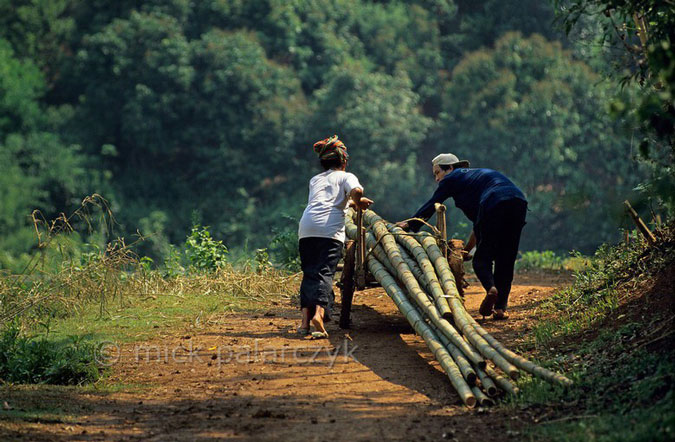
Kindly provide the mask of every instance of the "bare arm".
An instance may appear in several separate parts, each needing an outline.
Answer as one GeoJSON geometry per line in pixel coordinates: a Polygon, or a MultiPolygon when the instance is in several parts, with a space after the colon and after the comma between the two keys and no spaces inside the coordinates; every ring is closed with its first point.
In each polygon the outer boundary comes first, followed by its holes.
{"type": "Polygon", "coordinates": [[[356,187],[350,192],[349,197],[357,206],[363,210],[367,209],[374,202],[371,200],[363,196],[363,189],[356,187]]]}

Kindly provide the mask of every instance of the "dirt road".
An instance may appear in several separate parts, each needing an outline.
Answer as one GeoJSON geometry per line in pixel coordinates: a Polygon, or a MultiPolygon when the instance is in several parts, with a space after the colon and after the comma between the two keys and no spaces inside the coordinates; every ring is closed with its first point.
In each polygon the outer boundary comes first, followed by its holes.
{"type": "MultiPolygon", "coordinates": [[[[336,320],[328,324],[330,340],[313,341],[300,338],[294,332],[298,322],[298,312],[290,306],[271,304],[265,313],[254,315],[226,314],[216,324],[173,333],[149,343],[120,345],[120,359],[112,365],[112,381],[131,385],[127,390],[111,393],[82,393],[75,390],[16,389],[3,391],[3,397],[15,408],[28,409],[50,403],[66,412],[67,418],[0,422],[0,433],[5,438],[31,440],[208,440],[222,438],[274,440],[520,440],[524,427],[533,423],[533,415],[500,407],[470,410],[462,406],[449,381],[424,344],[405,321],[381,288],[356,293],[352,315],[354,328],[347,332],[339,330],[336,320]]],[[[563,282],[553,277],[519,275],[511,296],[510,320],[506,322],[484,321],[485,327],[514,350],[527,338],[536,306],[563,282]]],[[[467,293],[467,308],[476,317],[482,294],[477,283],[472,281],[467,293]]]]}

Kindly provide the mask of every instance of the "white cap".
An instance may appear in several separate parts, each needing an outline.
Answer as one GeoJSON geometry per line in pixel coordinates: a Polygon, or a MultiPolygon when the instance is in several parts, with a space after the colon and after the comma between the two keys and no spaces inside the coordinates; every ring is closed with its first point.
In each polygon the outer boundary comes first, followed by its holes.
{"type": "Polygon", "coordinates": [[[451,165],[458,168],[465,168],[469,167],[469,161],[463,160],[460,161],[457,156],[451,153],[444,153],[436,156],[432,161],[432,165],[451,165]]]}

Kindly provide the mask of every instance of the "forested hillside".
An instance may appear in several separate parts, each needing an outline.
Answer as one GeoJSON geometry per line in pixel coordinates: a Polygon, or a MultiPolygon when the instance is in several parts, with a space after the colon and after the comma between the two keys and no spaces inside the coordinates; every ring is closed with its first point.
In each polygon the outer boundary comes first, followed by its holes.
{"type": "MultiPolygon", "coordinates": [[[[527,193],[531,210],[522,245],[524,249],[589,250],[614,237],[622,224],[621,201],[638,196],[633,190],[648,174],[636,160],[636,137],[610,109],[618,94],[633,95],[631,86],[622,89],[591,66],[610,55],[579,43],[582,35],[592,35],[597,26],[591,19],[581,24],[576,38],[567,38],[553,26],[554,6],[546,2],[513,0],[474,2],[459,0],[373,1],[357,0],[202,0],[117,0],[2,0],[0,8],[0,268],[17,268],[36,245],[30,215],[37,208],[47,220],[73,210],[86,195],[97,193],[107,198],[118,223],[114,233],[132,241],[137,231],[149,237],[135,248],[159,262],[169,253],[170,244],[182,244],[193,223],[210,226],[211,233],[231,249],[268,247],[275,236],[294,231],[307,197],[307,180],[320,169],[311,143],[335,133],[347,144],[351,156],[350,169],[359,176],[378,213],[390,220],[408,218],[434,189],[429,160],[438,153],[450,151],[478,166],[503,170],[527,193]]],[[[454,207],[450,213],[450,231],[462,235],[468,233],[466,220],[454,207]]],[[[105,241],[110,232],[95,232],[81,241],[105,241]]]]}

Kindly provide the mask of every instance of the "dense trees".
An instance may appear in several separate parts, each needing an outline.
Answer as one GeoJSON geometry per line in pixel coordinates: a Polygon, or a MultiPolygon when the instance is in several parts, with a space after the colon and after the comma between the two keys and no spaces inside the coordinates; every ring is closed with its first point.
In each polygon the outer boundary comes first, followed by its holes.
{"type": "Polygon", "coordinates": [[[434,188],[427,161],[439,151],[452,151],[470,158],[474,164],[504,170],[523,186],[532,200],[532,222],[553,227],[526,243],[530,248],[589,248],[612,236],[617,221],[610,214],[641,176],[631,163],[629,142],[606,111],[614,91],[561,44],[551,24],[553,6],[533,1],[472,2],[445,0],[387,1],[327,0],[191,1],[183,0],[120,1],[44,0],[0,0],[0,250],[15,257],[31,248],[27,216],[34,207],[50,215],[69,210],[84,195],[98,191],[108,198],[121,224],[119,234],[156,233],[138,249],[157,258],[168,252],[168,243],[181,243],[194,220],[208,226],[230,249],[264,247],[278,231],[294,231],[306,197],[307,180],[319,169],[310,143],[337,132],[349,146],[353,167],[383,215],[393,220],[409,215],[434,188]]]}
{"type": "Polygon", "coordinates": [[[650,198],[657,199],[671,214],[675,209],[675,7],[673,2],[658,0],[555,0],[560,9],[558,14],[568,34],[577,35],[587,20],[597,23],[600,30],[596,38],[601,47],[612,47],[615,52],[608,75],[624,84],[630,84],[638,92],[624,100],[615,100],[612,106],[615,112],[627,118],[639,142],[639,149],[643,162],[650,167],[650,179],[642,186],[650,198]]]}
{"type": "Polygon", "coordinates": [[[78,199],[89,189],[84,168],[85,158],[79,151],[79,146],[65,144],[53,130],[53,126],[58,124],[58,117],[47,111],[40,101],[46,90],[45,78],[36,65],[28,59],[19,60],[7,40],[0,39],[0,267],[11,265],[20,254],[28,251],[35,243],[29,221],[30,213],[38,207],[46,217],[53,216],[71,204],[73,198],[78,199]]]}
{"type": "Polygon", "coordinates": [[[517,182],[529,197],[531,210],[530,223],[536,226],[530,234],[526,228],[526,246],[533,249],[543,242],[555,249],[564,249],[573,237],[576,246],[588,250],[599,240],[610,240],[620,202],[640,180],[639,169],[631,157],[630,142],[604,109],[615,93],[611,86],[589,70],[584,63],[572,60],[559,44],[549,42],[537,35],[525,40],[519,33],[507,33],[496,42],[493,49],[477,51],[466,55],[455,69],[444,95],[445,108],[437,124],[436,150],[441,150],[446,143],[453,146],[477,167],[488,167],[503,171],[517,182]]]}

